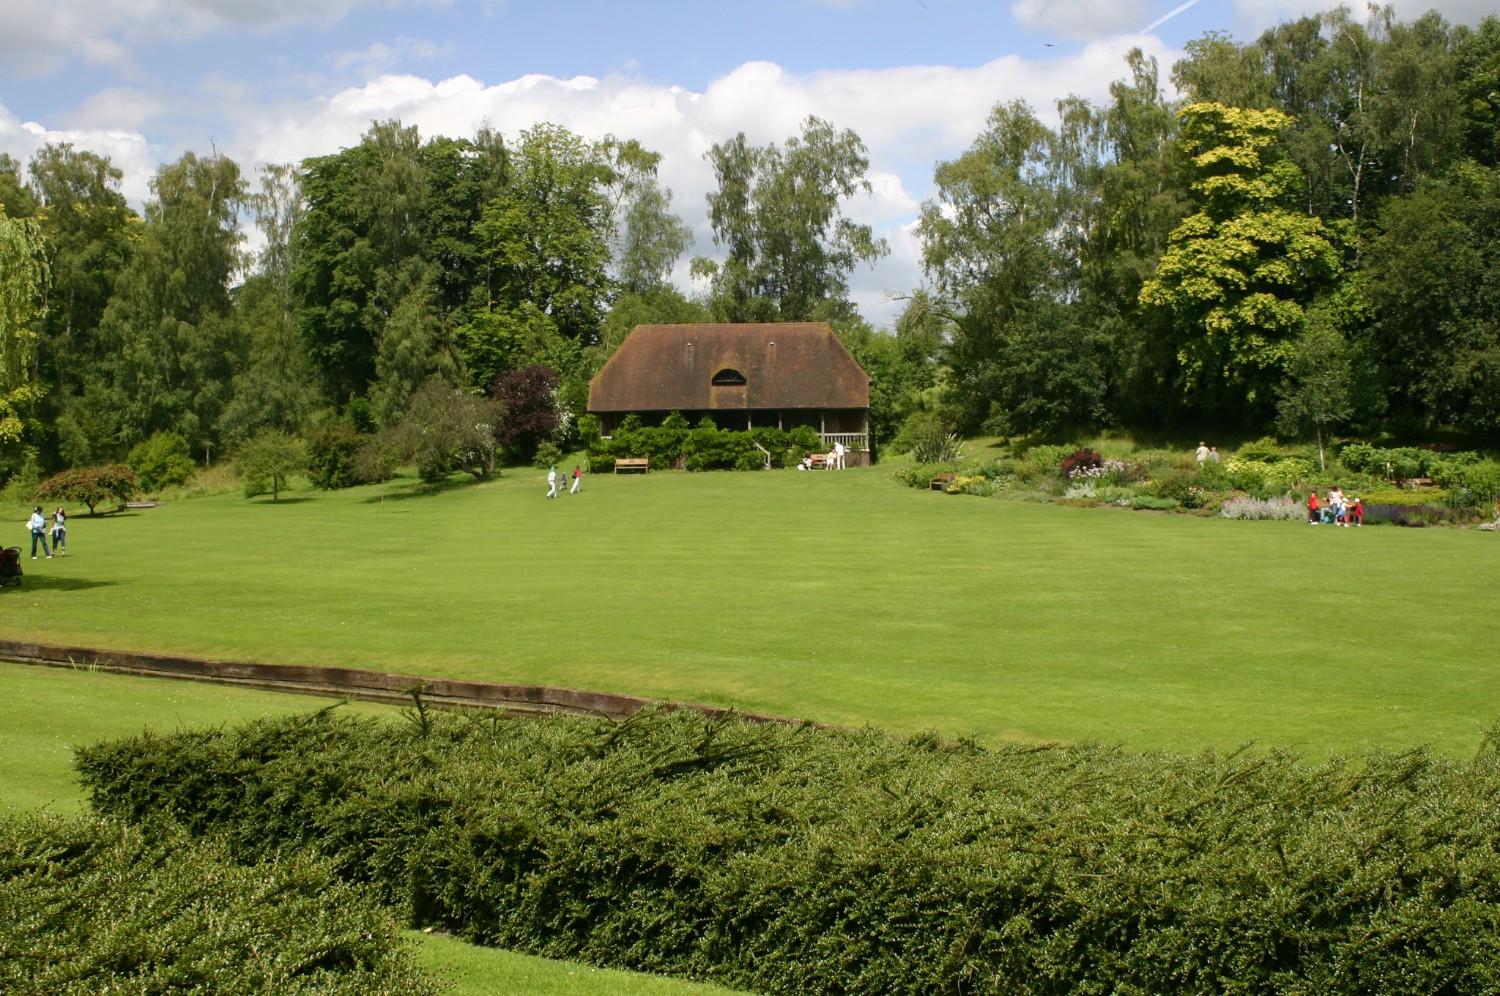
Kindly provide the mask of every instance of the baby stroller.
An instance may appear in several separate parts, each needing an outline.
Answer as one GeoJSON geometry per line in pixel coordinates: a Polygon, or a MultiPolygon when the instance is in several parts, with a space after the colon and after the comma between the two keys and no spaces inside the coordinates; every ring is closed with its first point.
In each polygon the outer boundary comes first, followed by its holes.
{"type": "Polygon", "coordinates": [[[22,576],[21,559],[21,550],[18,546],[8,548],[0,548],[0,587],[11,584],[20,585],[22,576]]]}

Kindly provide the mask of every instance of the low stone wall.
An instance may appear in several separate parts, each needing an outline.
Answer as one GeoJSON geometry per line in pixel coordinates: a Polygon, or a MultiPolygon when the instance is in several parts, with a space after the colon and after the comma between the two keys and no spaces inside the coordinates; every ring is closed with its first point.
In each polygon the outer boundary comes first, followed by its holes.
{"type": "MultiPolygon", "coordinates": [[[[418,687],[425,702],[438,707],[470,707],[496,709],[524,717],[559,713],[623,719],[646,707],[660,706],[669,710],[688,709],[712,716],[725,715],[735,711],[717,707],[678,703],[620,694],[542,686],[466,681],[382,672],[355,668],[284,665],[204,659],[0,640],[0,659],[38,665],[103,671],[389,703],[410,702],[410,690],[418,687]]],[[[735,713],[745,719],[769,722],[796,722],[785,718],[735,713]]]]}

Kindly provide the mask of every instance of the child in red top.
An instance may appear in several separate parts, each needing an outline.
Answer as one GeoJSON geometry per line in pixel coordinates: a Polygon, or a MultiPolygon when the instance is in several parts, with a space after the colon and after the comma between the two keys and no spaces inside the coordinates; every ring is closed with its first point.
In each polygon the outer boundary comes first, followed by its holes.
{"type": "Polygon", "coordinates": [[[1362,498],[1356,497],[1350,509],[1349,516],[1354,526],[1362,526],[1363,514],[1362,498]]]}
{"type": "Polygon", "coordinates": [[[1320,515],[1320,508],[1317,493],[1314,491],[1309,494],[1306,505],[1308,513],[1308,521],[1310,525],[1315,525],[1319,523],[1320,515]]]}

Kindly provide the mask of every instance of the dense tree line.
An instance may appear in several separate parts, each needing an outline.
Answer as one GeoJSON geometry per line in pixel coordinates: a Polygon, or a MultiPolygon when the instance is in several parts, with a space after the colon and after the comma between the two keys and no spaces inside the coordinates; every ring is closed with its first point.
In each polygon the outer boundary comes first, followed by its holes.
{"type": "Polygon", "coordinates": [[[106,157],[65,144],[44,146],[26,165],[0,155],[0,476],[117,460],[161,433],[175,434],[200,461],[263,434],[342,426],[370,432],[400,426],[420,388],[433,382],[493,400],[496,431],[513,458],[577,424],[590,377],[637,322],[830,320],[872,375],[877,435],[887,441],[913,413],[965,432],[1043,433],[1108,425],[1193,432],[1200,426],[1294,434],[1461,431],[1495,437],[1500,417],[1500,19],[1453,27],[1435,13],[1406,24],[1379,10],[1362,22],[1343,9],[1280,24],[1249,44],[1206,34],[1170,72],[1173,100],[1153,59],[1134,51],[1103,105],[1066,97],[1051,126],[1026,104],[1000,101],[967,151],[935,166],[936,195],[918,221],[926,277],[889,333],[871,328],[848,299],[848,277],[888,248],[841,209],[868,188],[866,150],[856,134],[813,117],[783,143],[755,147],[741,134],[714,145],[705,157],[718,182],[707,203],[717,256],[692,259],[703,292],[685,296],[670,277],[693,240],[656,176],[660,156],[627,139],[590,140],[548,123],[512,135],[424,136],[397,121],[374,122],[356,146],[248,176],[227,156],[188,153],[157,171],[140,215],[120,195],[121,172],[106,157]],[[251,220],[260,232],[252,258],[241,228],[251,220]],[[517,384],[536,385],[551,398],[516,397],[517,384]],[[508,406],[528,427],[506,426],[508,406]]]}
{"type": "Polygon", "coordinates": [[[1071,98],[1058,103],[1058,127],[1047,127],[1023,104],[999,104],[970,150],[937,168],[938,197],[923,212],[924,263],[951,326],[949,415],[961,428],[1030,431],[1107,423],[1186,430],[1204,423],[1245,430],[1423,433],[1447,427],[1493,437],[1500,429],[1500,323],[1494,218],[1500,207],[1500,20],[1490,16],[1475,29],[1451,26],[1434,12],[1406,25],[1379,9],[1363,24],[1342,9],[1278,25],[1247,45],[1213,33],[1190,43],[1171,75],[1181,99],[1167,101],[1155,62],[1136,51],[1102,108],[1071,98]]]}

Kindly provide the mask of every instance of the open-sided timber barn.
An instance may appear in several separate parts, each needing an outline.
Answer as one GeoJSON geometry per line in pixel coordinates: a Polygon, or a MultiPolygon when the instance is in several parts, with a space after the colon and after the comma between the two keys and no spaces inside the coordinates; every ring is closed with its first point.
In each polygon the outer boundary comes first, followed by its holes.
{"type": "Polygon", "coordinates": [[[867,464],[869,445],[869,377],[826,323],[642,325],[636,327],[591,382],[588,409],[600,419],[602,433],[608,437],[628,414],[636,414],[644,425],[656,425],[672,411],[679,411],[694,425],[706,414],[719,428],[740,430],[764,426],[789,429],[806,424],[819,432],[829,450],[838,442],[844,443],[851,464],[867,464]]]}

